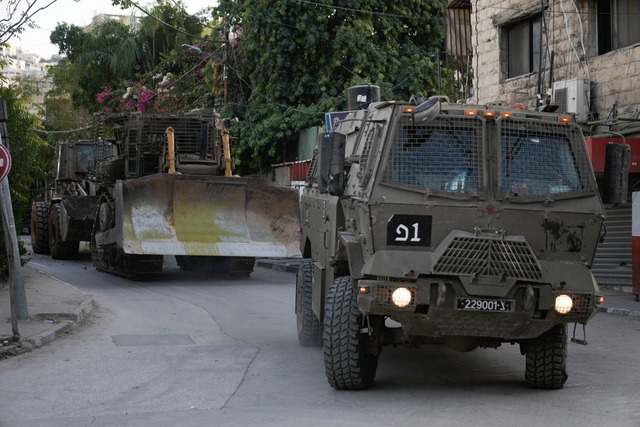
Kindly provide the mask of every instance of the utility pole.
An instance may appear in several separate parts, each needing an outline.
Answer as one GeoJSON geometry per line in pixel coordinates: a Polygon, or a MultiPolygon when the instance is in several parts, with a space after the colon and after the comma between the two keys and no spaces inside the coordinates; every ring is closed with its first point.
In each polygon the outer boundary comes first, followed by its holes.
{"type": "MultiPolygon", "coordinates": [[[[16,341],[20,339],[17,320],[26,320],[29,318],[24,285],[24,280],[20,258],[19,249],[10,193],[8,178],[4,178],[1,183],[0,206],[8,264],[12,320],[13,340],[16,341]]],[[[0,99],[0,138],[2,145],[8,149],[8,134],[6,124],[8,118],[6,102],[0,99]]]]}

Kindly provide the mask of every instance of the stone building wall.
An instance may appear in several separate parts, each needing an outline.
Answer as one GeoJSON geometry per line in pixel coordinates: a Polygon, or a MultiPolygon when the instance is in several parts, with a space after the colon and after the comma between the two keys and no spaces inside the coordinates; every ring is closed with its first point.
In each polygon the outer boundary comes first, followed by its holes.
{"type": "MultiPolygon", "coordinates": [[[[551,95],[550,72],[550,52],[554,52],[553,59],[553,80],[584,79],[591,82],[591,120],[603,119],[612,116],[614,107],[619,115],[636,116],[640,114],[640,43],[601,55],[597,51],[597,29],[595,0],[549,0],[545,4],[544,21],[547,36],[543,38],[545,55],[543,61],[541,100],[551,95]]],[[[535,108],[539,81],[539,72],[533,72],[513,78],[507,78],[507,43],[505,26],[529,18],[541,11],[541,2],[529,0],[471,0],[472,12],[471,18],[474,52],[475,94],[469,101],[483,104],[497,102],[507,103],[522,102],[528,108],[535,108]]]]}

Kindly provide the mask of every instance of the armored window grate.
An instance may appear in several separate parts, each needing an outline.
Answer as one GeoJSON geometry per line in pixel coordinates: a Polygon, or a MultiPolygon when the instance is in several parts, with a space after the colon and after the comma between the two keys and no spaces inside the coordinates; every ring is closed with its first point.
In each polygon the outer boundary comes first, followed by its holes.
{"type": "Polygon", "coordinates": [[[481,161],[482,121],[476,118],[464,117],[438,117],[427,125],[414,125],[410,115],[400,116],[395,128],[395,135],[390,154],[385,169],[382,182],[424,192],[452,194],[467,196],[476,195],[481,188],[483,180],[481,161]]]}
{"type": "Polygon", "coordinates": [[[499,121],[500,147],[500,171],[498,191],[501,196],[514,199],[555,198],[592,194],[596,189],[590,170],[588,155],[583,146],[581,131],[576,127],[565,124],[510,118],[512,119],[499,121]]]}
{"type": "Polygon", "coordinates": [[[472,276],[483,276],[535,280],[541,279],[541,269],[533,252],[528,244],[523,241],[504,240],[470,237],[455,237],[434,266],[434,273],[439,274],[450,274],[472,276]]]}
{"type": "Polygon", "coordinates": [[[360,187],[365,187],[367,184],[372,174],[372,169],[373,165],[369,164],[373,142],[377,131],[377,126],[372,123],[367,123],[367,129],[365,135],[365,142],[360,159],[360,168],[358,173],[359,183],[360,187]]]}
{"type": "MultiPolygon", "coordinates": [[[[169,127],[173,128],[175,145],[178,154],[192,155],[204,160],[217,160],[220,143],[220,139],[214,124],[213,117],[204,116],[185,116],[158,114],[131,113],[126,115],[119,115],[112,117],[107,117],[109,124],[115,124],[116,139],[121,140],[127,133],[135,135],[135,141],[129,138],[127,142],[136,144],[136,148],[142,156],[147,155],[157,156],[166,150],[166,132],[169,127]]],[[[100,125],[104,127],[104,119],[100,125]]]]}

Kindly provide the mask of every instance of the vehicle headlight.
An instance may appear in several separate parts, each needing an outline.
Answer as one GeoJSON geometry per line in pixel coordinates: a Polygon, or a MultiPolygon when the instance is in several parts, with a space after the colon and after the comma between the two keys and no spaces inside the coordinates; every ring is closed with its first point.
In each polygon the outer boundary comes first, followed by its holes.
{"type": "Polygon", "coordinates": [[[395,289],[392,293],[391,298],[393,303],[397,306],[401,308],[408,307],[411,303],[412,299],[412,295],[410,290],[404,287],[400,287],[395,289]]]}
{"type": "Polygon", "coordinates": [[[572,310],[573,306],[573,300],[570,295],[562,294],[556,296],[555,303],[555,311],[559,314],[563,314],[561,315],[568,314],[572,310]]]}

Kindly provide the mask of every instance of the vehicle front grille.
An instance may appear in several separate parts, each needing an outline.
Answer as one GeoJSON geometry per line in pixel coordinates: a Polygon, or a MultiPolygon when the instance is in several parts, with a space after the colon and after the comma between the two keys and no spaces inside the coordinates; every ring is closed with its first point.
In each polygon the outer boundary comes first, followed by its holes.
{"type": "Polygon", "coordinates": [[[484,276],[532,280],[539,280],[542,276],[541,268],[532,250],[526,241],[516,240],[495,239],[482,237],[455,237],[447,247],[434,266],[434,273],[451,275],[484,276]]]}

